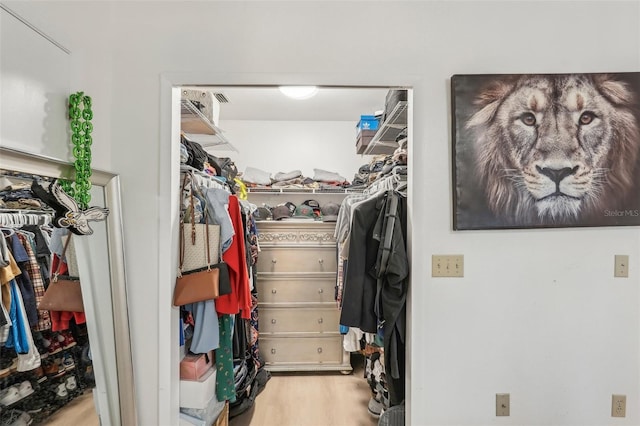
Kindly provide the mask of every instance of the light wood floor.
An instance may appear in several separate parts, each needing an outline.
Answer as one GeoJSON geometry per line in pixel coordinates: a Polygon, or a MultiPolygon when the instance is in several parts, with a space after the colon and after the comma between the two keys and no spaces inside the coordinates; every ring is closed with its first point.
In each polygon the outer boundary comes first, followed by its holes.
{"type": "MultiPolygon", "coordinates": [[[[253,407],[241,415],[230,420],[229,426],[375,426],[379,422],[369,414],[367,408],[371,393],[368,385],[363,377],[362,358],[356,356],[351,359],[355,371],[349,375],[343,375],[338,372],[302,373],[273,373],[265,388],[258,396],[253,407]]],[[[99,426],[99,422],[94,406],[92,394],[88,393],[76,399],[53,415],[44,424],[48,426],[99,426]]]]}
{"type": "Polygon", "coordinates": [[[58,411],[45,422],[40,424],[43,424],[49,426],[74,426],[78,425],[87,426],[101,426],[96,412],[92,393],[90,392],[77,398],[58,411]]]}
{"type": "Polygon", "coordinates": [[[338,372],[332,373],[273,373],[265,388],[257,397],[253,407],[245,413],[230,420],[229,426],[377,426],[378,420],[369,415],[367,408],[371,394],[369,386],[363,376],[361,363],[362,358],[352,358],[355,372],[350,375],[343,375],[338,372]]]}

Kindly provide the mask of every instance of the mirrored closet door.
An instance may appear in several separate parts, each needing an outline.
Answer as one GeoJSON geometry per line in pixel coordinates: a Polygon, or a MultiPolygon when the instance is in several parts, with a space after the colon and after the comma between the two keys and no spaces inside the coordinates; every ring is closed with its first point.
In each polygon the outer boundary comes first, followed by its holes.
{"type": "Polygon", "coordinates": [[[45,187],[54,179],[67,175],[70,165],[54,160],[0,147],[0,225],[7,250],[3,252],[3,259],[14,258],[10,265],[6,264],[2,278],[2,311],[5,321],[0,334],[0,421],[22,421],[33,424],[69,425],[132,424],[136,423],[122,244],[122,230],[118,176],[95,170],[92,176],[91,206],[106,207],[110,212],[106,221],[89,223],[94,233],[83,236],[72,235],[63,259],[61,250],[69,235],[66,229],[52,226],[53,211],[29,189],[34,181],[45,187]],[[80,278],[84,312],[63,312],[38,310],[37,305],[61,261],[69,276],[80,278]]]}

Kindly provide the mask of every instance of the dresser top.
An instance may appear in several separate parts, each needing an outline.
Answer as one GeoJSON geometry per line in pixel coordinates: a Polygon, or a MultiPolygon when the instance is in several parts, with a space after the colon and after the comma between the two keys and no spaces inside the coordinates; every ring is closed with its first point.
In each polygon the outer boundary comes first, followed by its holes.
{"type": "Polygon", "coordinates": [[[280,231],[288,229],[305,230],[318,230],[327,231],[335,229],[336,222],[326,222],[304,219],[286,219],[277,221],[272,220],[262,221],[256,221],[256,226],[259,231],[280,231]]]}

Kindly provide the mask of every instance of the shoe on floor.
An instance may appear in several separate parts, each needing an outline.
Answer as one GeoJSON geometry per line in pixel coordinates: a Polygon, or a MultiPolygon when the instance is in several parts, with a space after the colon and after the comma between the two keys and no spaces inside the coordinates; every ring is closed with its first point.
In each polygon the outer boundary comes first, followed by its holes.
{"type": "Polygon", "coordinates": [[[0,392],[0,405],[4,406],[8,406],[20,400],[21,399],[19,391],[16,386],[12,386],[0,392]]]}
{"type": "Polygon", "coordinates": [[[60,398],[62,399],[67,397],[68,395],[68,393],[67,388],[66,388],[64,383],[60,383],[57,387],[56,390],[56,397],[60,398]]]}
{"type": "Polygon", "coordinates": [[[34,390],[30,382],[28,381],[22,381],[18,387],[19,394],[21,399],[30,395],[34,392],[34,390]]]}
{"type": "Polygon", "coordinates": [[[70,353],[69,355],[68,353],[64,355],[62,362],[62,367],[63,367],[65,371],[69,371],[75,368],[75,363],[73,358],[70,353]]]}
{"type": "Polygon", "coordinates": [[[41,360],[42,359],[44,359],[48,357],[48,351],[44,344],[44,338],[40,332],[36,332],[33,334],[33,338],[37,351],[39,352],[41,360]]]}
{"type": "Polygon", "coordinates": [[[76,346],[77,343],[69,330],[67,330],[60,333],[57,338],[58,341],[64,350],[68,349],[74,346],[76,346]]]}
{"type": "Polygon", "coordinates": [[[92,363],[92,359],[90,346],[91,345],[87,344],[83,347],[81,357],[83,362],[88,363],[86,364],[92,363]]]}
{"type": "Polygon", "coordinates": [[[47,376],[54,377],[58,377],[64,374],[65,372],[64,368],[61,365],[58,361],[60,361],[54,359],[45,365],[44,370],[44,371],[47,376]]]}
{"type": "Polygon", "coordinates": [[[32,424],[33,420],[29,414],[23,411],[13,409],[6,412],[1,415],[0,420],[0,426],[27,426],[32,424]]]}
{"type": "Polygon", "coordinates": [[[43,345],[47,350],[48,354],[51,355],[58,353],[62,351],[62,347],[55,337],[50,340],[48,339],[43,339],[43,345]]]}
{"type": "Polygon", "coordinates": [[[384,405],[373,397],[371,397],[369,402],[368,405],[368,410],[369,414],[376,418],[379,418],[381,414],[384,405]]]}
{"type": "Polygon", "coordinates": [[[88,382],[94,382],[95,380],[93,369],[91,365],[89,365],[88,367],[87,365],[84,375],[84,380],[88,382]]]}
{"type": "Polygon", "coordinates": [[[71,376],[69,377],[68,377],[65,383],[65,388],[66,386],[67,390],[72,391],[76,389],[77,388],[77,384],[75,376],[71,376]]]}

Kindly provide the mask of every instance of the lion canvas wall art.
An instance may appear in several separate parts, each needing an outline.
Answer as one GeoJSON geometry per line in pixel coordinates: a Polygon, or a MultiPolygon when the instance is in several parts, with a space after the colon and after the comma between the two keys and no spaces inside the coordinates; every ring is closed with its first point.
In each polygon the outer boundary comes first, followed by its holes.
{"type": "Polygon", "coordinates": [[[454,230],[476,229],[640,225],[640,73],[613,73],[608,74],[468,75],[454,75],[451,80],[452,94],[454,214],[454,230]]]}

